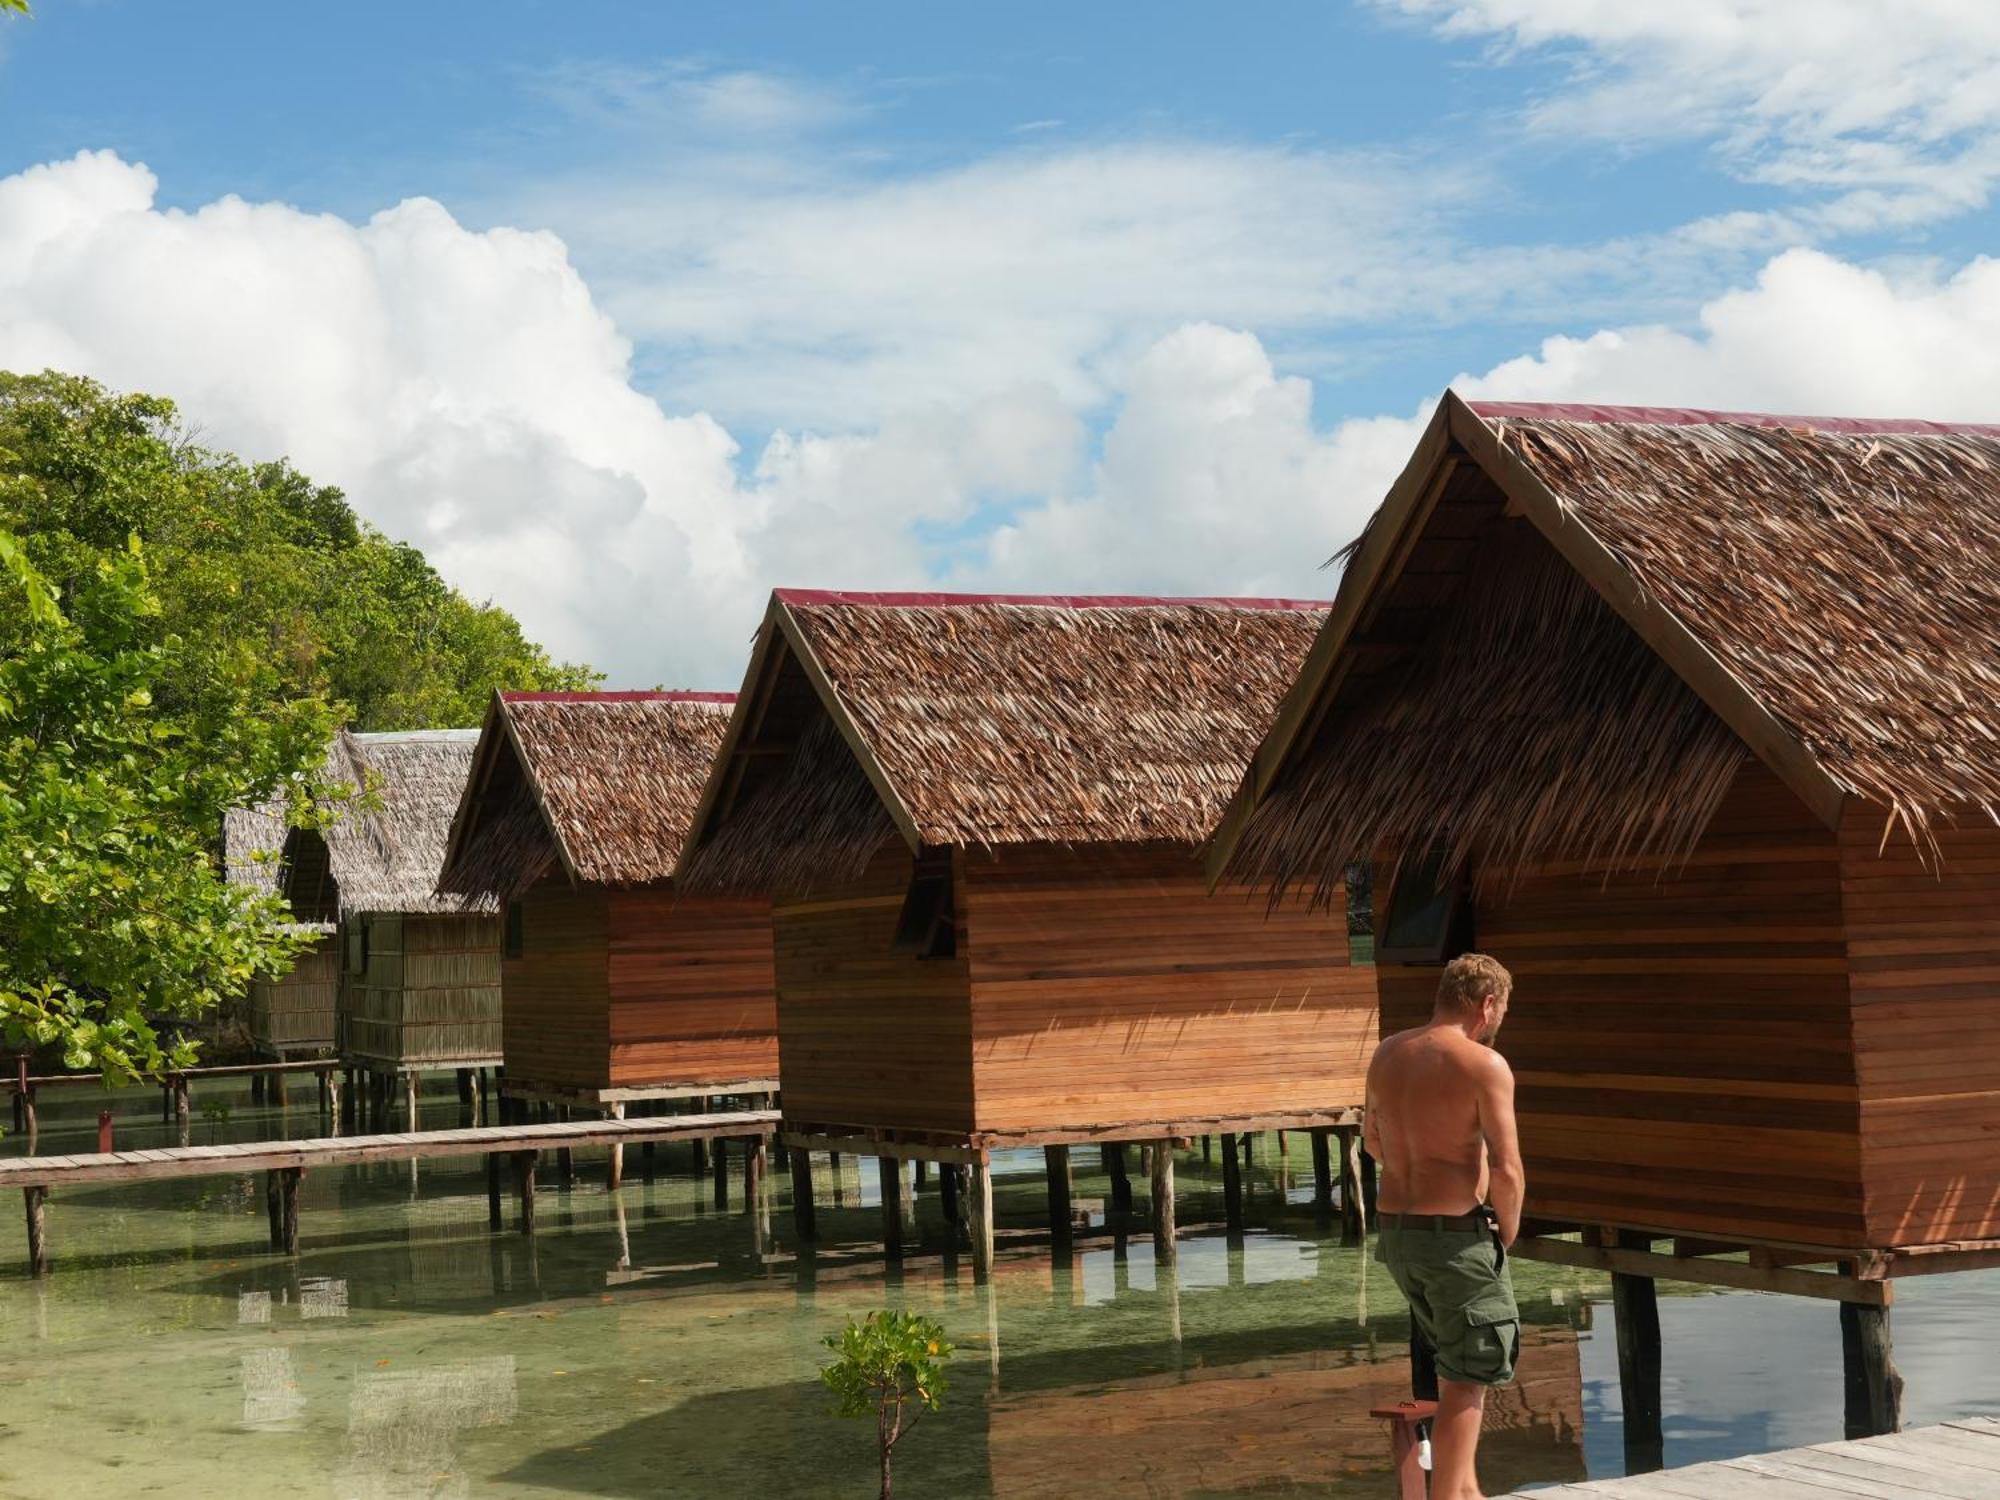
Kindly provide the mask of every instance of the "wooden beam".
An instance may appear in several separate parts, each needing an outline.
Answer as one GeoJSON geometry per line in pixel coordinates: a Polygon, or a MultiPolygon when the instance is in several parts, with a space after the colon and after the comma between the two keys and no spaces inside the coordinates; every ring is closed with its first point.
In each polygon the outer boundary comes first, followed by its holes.
{"type": "Polygon", "coordinates": [[[1703,1259],[1684,1260],[1644,1251],[1598,1247],[1566,1240],[1523,1235],[1510,1250],[1510,1254],[1526,1259],[1615,1273],[1659,1277],[1701,1284],[1796,1295],[1882,1307],[1890,1301],[1887,1282],[1870,1282],[1835,1274],[1783,1268],[1762,1269],[1734,1262],[1703,1259]]]}

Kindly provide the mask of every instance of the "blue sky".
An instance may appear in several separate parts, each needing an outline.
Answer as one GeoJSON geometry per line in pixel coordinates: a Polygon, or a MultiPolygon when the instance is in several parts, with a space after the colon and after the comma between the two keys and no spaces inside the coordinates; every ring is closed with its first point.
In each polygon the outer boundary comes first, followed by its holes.
{"type": "Polygon", "coordinates": [[[170,394],[213,441],[296,460],[562,648],[634,680],[726,677],[765,588],[781,582],[1324,591],[1318,565],[1366,516],[1424,404],[1453,379],[1504,394],[1950,413],[1981,394],[1993,183],[2000,178],[2000,9],[1964,0],[1744,0],[1422,0],[1222,7],[1199,5],[161,5],[43,0],[35,20],[0,26],[0,254],[0,364],[55,363],[170,394]]]}

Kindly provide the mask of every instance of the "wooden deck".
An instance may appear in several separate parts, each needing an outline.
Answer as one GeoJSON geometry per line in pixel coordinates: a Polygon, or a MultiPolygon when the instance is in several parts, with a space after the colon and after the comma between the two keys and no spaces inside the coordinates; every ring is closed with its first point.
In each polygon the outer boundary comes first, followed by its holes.
{"type": "Polygon", "coordinates": [[[1565,1484],[1504,1497],[1498,1500],[1934,1500],[1992,1500],[2000,1495],[2000,1418],[1972,1418],[1875,1438],[1827,1444],[1665,1470],[1630,1477],[1565,1484]]]}

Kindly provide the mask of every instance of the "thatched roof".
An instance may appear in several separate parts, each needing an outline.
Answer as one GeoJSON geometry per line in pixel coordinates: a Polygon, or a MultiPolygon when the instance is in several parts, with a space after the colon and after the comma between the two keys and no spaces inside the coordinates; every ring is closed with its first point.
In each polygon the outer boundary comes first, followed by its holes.
{"type": "Polygon", "coordinates": [[[1931,821],[2000,811],[2000,428],[1671,410],[1462,403],[1449,393],[1410,465],[1357,544],[1331,618],[1224,821],[1216,861],[1276,882],[1327,883],[1348,859],[1439,842],[1503,867],[1555,850],[1608,865],[1687,852],[1726,786],[1730,754],[1756,753],[1830,826],[1850,797],[1873,803],[1921,844],[1931,821]]]}
{"type": "MultiPolygon", "coordinates": [[[[279,895],[283,855],[289,830],[284,796],[278,796],[256,806],[231,809],[224,814],[222,848],[225,877],[230,883],[243,886],[259,895],[279,895]]],[[[305,922],[292,924],[302,930],[325,933],[332,930],[331,923],[305,922]]]]}
{"type": "Polygon", "coordinates": [[[324,833],[294,828],[286,845],[285,891],[302,911],[332,907],[343,918],[361,912],[442,913],[498,911],[498,902],[488,895],[442,895],[436,888],[452,818],[463,792],[479,732],[467,729],[380,733],[340,732],[330,750],[325,774],[329,783],[351,785],[360,793],[353,804],[338,811],[324,833]],[[332,886],[330,902],[301,889],[322,867],[332,886]]]}
{"type": "Polygon", "coordinates": [[[857,868],[898,831],[911,848],[1045,843],[1198,843],[1206,837],[1325,613],[1323,604],[1294,600],[866,594],[778,591],[759,637],[744,696],[706,792],[682,875],[698,885],[753,887],[800,885],[857,868]]]}
{"type": "Polygon", "coordinates": [[[499,693],[490,707],[439,883],[444,890],[517,896],[558,865],[572,883],[635,885],[670,879],[735,699],[735,694],[691,692],[499,693]]]}

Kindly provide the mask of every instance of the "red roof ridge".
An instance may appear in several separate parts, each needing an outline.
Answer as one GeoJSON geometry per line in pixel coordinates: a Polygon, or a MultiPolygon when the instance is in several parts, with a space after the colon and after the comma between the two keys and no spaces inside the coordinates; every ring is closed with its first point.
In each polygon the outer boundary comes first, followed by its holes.
{"type": "Polygon", "coordinates": [[[501,700],[508,703],[541,702],[576,703],[677,702],[723,704],[735,704],[737,693],[688,690],[610,690],[601,691],[501,691],[501,700]]]}
{"type": "Polygon", "coordinates": [[[774,597],[789,605],[828,605],[887,608],[959,607],[989,605],[1082,609],[1192,606],[1254,610],[1329,610],[1328,601],[1267,597],[1111,595],[1051,595],[873,591],[775,588],[774,597]]]}
{"type": "Polygon", "coordinates": [[[1941,436],[1958,435],[2000,436],[2000,424],[1937,422],[1923,419],[1832,417],[1649,406],[1627,406],[1592,403],[1551,403],[1495,400],[1466,402],[1469,408],[1482,419],[1555,420],[1586,423],[1677,426],[1726,424],[1772,429],[1809,429],[1863,435],[1913,434],[1941,436]]]}

